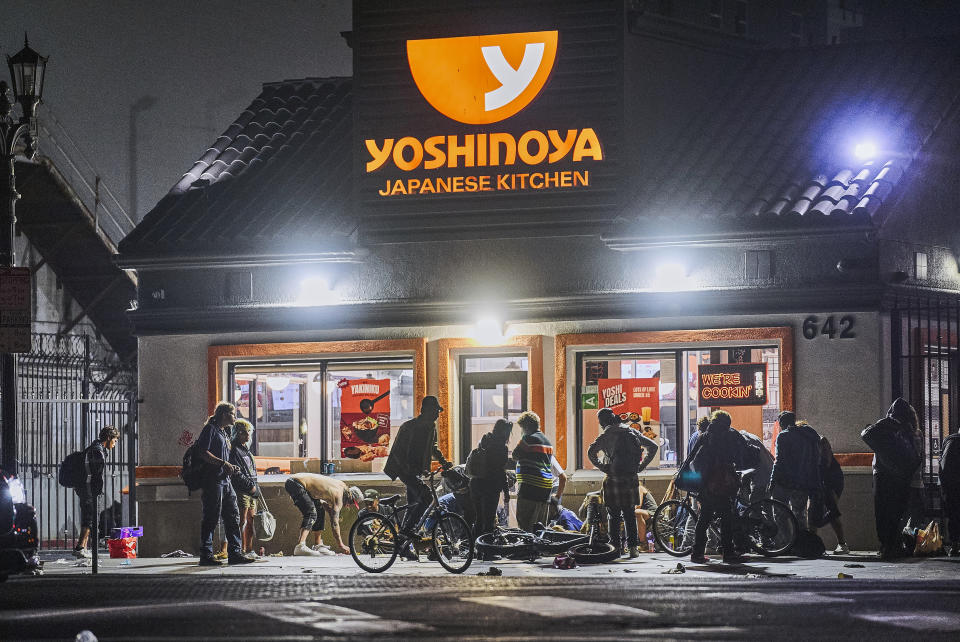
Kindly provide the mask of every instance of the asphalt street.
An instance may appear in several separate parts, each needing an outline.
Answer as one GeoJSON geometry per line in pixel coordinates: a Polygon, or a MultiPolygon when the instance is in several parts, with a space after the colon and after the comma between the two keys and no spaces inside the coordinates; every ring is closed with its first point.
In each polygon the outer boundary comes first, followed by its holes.
{"type": "Polygon", "coordinates": [[[631,640],[635,639],[952,640],[960,639],[960,580],[809,579],[751,574],[671,575],[630,573],[623,567],[581,576],[504,576],[496,577],[402,574],[371,575],[354,572],[337,574],[243,575],[189,573],[196,566],[180,565],[175,572],[134,574],[108,572],[96,575],[50,574],[40,578],[14,577],[0,587],[0,640],[71,640],[82,630],[91,630],[99,640],[229,640],[384,639],[631,640]]]}

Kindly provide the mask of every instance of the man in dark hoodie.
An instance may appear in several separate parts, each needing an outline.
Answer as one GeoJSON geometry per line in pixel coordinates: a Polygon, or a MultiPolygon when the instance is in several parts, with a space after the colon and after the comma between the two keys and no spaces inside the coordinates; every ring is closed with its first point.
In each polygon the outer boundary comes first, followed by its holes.
{"type": "Polygon", "coordinates": [[[592,464],[606,474],[603,483],[604,503],[608,512],[609,533],[616,547],[620,549],[620,535],[621,523],[625,525],[630,558],[639,557],[638,529],[635,516],[635,507],[641,504],[638,473],[647,467],[657,452],[658,446],[655,442],[622,423],[618,415],[609,408],[603,408],[598,413],[598,420],[603,431],[590,446],[587,455],[592,464]],[[602,462],[597,455],[602,451],[605,456],[602,462]]]}
{"type": "Polygon", "coordinates": [[[697,523],[691,561],[695,563],[703,563],[708,560],[704,555],[707,539],[707,530],[714,517],[719,515],[721,522],[720,534],[723,551],[723,562],[736,563],[743,561],[734,549],[732,533],[733,501],[738,491],[735,470],[743,467],[745,444],[743,437],[732,426],[732,419],[729,413],[719,410],[713,413],[707,432],[700,437],[700,445],[694,459],[695,468],[703,475],[704,485],[700,495],[701,514],[697,523]]]}
{"type": "Polygon", "coordinates": [[[821,490],[819,434],[805,422],[796,423],[796,414],[791,411],[783,411],[778,418],[781,430],[776,439],[776,457],[770,478],[770,489],[773,497],[788,504],[796,517],[801,528],[811,530],[809,519],[808,504],[809,500],[818,501],[821,490]]]}
{"type": "Polygon", "coordinates": [[[512,433],[513,423],[499,418],[491,431],[482,437],[478,446],[483,455],[483,467],[482,474],[472,477],[469,484],[470,495],[474,504],[476,518],[475,533],[479,535],[493,531],[495,525],[500,496],[504,495],[505,505],[509,505],[509,483],[506,473],[508,454],[507,444],[512,433]]]}
{"type": "Polygon", "coordinates": [[[889,408],[886,416],[865,430],[861,436],[875,451],[873,462],[875,519],[877,535],[880,542],[880,556],[886,560],[896,559],[906,555],[901,538],[902,524],[909,508],[911,487],[919,473],[921,446],[917,432],[918,422],[917,414],[910,404],[902,398],[897,398],[889,408]],[[895,444],[912,443],[916,456],[905,459],[904,450],[895,444]]]}
{"type": "Polygon", "coordinates": [[[952,544],[950,552],[950,557],[960,557],[960,433],[955,433],[950,435],[944,440],[941,452],[939,476],[941,489],[944,499],[949,536],[952,544]]]}

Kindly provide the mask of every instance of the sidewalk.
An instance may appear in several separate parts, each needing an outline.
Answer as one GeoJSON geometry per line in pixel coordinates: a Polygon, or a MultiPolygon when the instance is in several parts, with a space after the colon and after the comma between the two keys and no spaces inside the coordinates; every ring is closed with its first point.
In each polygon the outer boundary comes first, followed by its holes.
{"type": "MultiPolygon", "coordinates": [[[[745,564],[731,566],[715,561],[700,565],[690,563],[689,558],[676,558],[663,554],[645,554],[635,560],[624,559],[611,564],[584,566],[569,570],[552,569],[552,558],[541,558],[535,563],[506,560],[491,563],[475,561],[463,575],[477,575],[495,565],[505,577],[538,577],[579,578],[629,574],[633,578],[658,578],[662,580],[695,581],[742,579],[746,580],[807,579],[836,579],[840,581],[873,580],[923,580],[931,582],[960,579],[960,558],[911,558],[897,563],[883,562],[873,553],[866,552],[808,560],[792,557],[768,558],[750,556],[745,564]],[[666,570],[676,569],[679,562],[686,571],[682,574],[664,574],[666,570]],[[840,580],[839,573],[853,576],[840,580]]],[[[198,567],[196,558],[148,558],[125,560],[100,557],[98,569],[99,574],[228,576],[235,577],[258,575],[282,576],[312,574],[330,576],[347,576],[365,573],[354,562],[350,555],[341,554],[322,558],[286,556],[265,558],[255,563],[240,566],[198,567]]],[[[46,576],[89,575],[93,570],[88,559],[83,566],[67,552],[48,551],[41,554],[46,576]]],[[[423,555],[420,562],[399,560],[382,576],[445,576],[449,575],[438,563],[429,561],[423,555]]]]}

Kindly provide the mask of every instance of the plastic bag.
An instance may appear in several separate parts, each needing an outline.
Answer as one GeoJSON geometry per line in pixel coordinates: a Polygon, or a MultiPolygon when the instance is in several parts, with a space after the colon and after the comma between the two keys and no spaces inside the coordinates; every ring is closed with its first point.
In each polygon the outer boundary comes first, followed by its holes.
{"type": "Polygon", "coordinates": [[[938,555],[943,553],[943,544],[938,521],[931,521],[925,529],[921,529],[917,531],[914,549],[914,555],[921,556],[931,556],[938,555]]]}

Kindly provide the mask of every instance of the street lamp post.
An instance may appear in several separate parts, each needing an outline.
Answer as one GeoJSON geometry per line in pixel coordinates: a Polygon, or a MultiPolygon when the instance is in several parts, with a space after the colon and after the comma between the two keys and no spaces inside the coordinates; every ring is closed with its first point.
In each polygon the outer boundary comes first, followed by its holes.
{"type": "MultiPolygon", "coordinates": [[[[0,197],[5,205],[0,224],[0,268],[15,267],[15,203],[20,196],[16,191],[15,158],[18,152],[31,159],[36,152],[36,140],[33,134],[36,107],[41,101],[47,58],[30,49],[25,35],[24,48],[14,56],[7,56],[15,102],[20,104],[22,114],[18,120],[11,115],[13,106],[7,97],[8,87],[6,82],[0,81],[0,153],[2,157],[3,175],[0,184],[0,197]]],[[[0,466],[6,475],[17,474],[16,443],[17,406],[16,353],[4,352],[0,355],[0,395],[2,399],[2,432],[0,438],[0,466]]]]}

